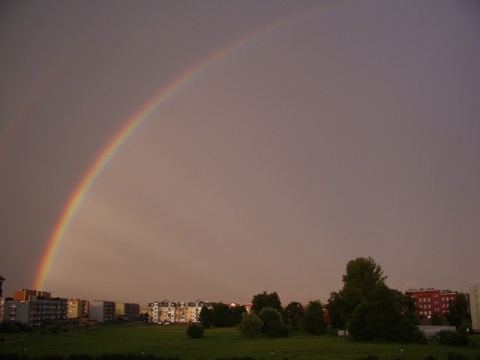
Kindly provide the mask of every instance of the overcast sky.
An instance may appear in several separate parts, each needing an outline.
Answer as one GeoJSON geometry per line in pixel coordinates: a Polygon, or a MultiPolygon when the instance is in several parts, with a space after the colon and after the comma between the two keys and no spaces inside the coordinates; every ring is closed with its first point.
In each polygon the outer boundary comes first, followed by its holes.
{"type": "Polygon", "coordinates": [[[0,12],[0,274],[5,278],[4,295],[12,297],[14,290],[33,287],[55,226],[81,180],[116,133],[149,101],[206,59],[212,60],[156,107],[120,147],[90,188],[62,239],[44,285],[53,296],[133,302],[143,305],[156,300],[196,300],[248,302],[257,293],[277,291],[284,306],[292,301],[327,300],[331,292],[340,290],[347,261],[371,255],[384,270],[388,285],[401,291],[412,288],[431,287],[465,292],[480,281],[480,3],[476,1],[193,1],[2,1],[0,12]]]}

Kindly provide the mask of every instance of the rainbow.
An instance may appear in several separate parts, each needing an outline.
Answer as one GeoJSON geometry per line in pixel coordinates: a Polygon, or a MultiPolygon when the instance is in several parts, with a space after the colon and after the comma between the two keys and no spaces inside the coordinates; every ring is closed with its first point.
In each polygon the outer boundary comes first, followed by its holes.
{"type": "MultiPolygon", "coordinates": [[[[164,103],[190,81],[202,72],[240,48],[287,25],[318,13],[318,7],[297,14],[281,18],[253,32],[247,34],[205,58],[168,83],[128,119],[110,140],[78,183],[60,215],[51,234],[37,270],[34,284],[35,288],[45,290],[46,281],[58,249],[78,210],[95,181],[112,158],[125,142],[158,107],[164,103]]],[[[333,5],[322,6],[322,11],[342,8],[351,1],[347,1],[343,3],[337,2],[333,5]]]]}

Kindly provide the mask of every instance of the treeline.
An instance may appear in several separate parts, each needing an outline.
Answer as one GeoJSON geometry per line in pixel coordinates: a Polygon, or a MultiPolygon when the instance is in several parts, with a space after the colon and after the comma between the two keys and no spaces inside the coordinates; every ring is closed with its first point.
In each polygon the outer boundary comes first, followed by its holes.
{"type": "MultiPolygon", "coordinates": [[[[251,313],[247,313],[244,306],[233,307],[220,303],[215,305],[212,309],[202,308],[200,315],[200,322],[204,328],[235,326],[246,336],[252,337],[262,333],[274,337],[286,337],[292,331],[300,330],[315,335],[323,335],[327,330],[327,321],[334,328],[347,330],[354,340],[366,340],[408,342],[425,342],[426,338],[416,325],[414,298],[387,286],[382,268],[371,258],[359,257],[347,263],[345,275],[342,276],[343,286],[338,292],[332,292],[326,305],[317,300],[310,301],[305,307],[300,302],[292,302],[283,308],[278,293],[264,292],[253,296],[251,313]]],[[[456,325],[462,322],[466,312],[466,303],[460,295],[460,300],[451,305],[449,320],[456,325]]]]}

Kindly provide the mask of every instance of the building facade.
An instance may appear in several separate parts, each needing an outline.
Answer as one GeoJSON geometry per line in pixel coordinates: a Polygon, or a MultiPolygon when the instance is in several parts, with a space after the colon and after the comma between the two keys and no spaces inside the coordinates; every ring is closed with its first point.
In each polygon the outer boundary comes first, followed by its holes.
{"type": "Polygon", "coordinates": [[[3,278],[0,274],[0,299],[2,296],[2,291],[3,293],[2,286],[3,281],[5,281],[5,278],[3,278]]]}
{"type": "Polygon", "coordinates": [[[475,332],[479,332],[480,330],[480,286],[477,285],[469,288],[470,310],[471,317],[472,323],[472,327],[475,332]]]}
{"type": "Polygon", "coordinates": [[[68,302],[68,318],[71,319],[77,319],[85,317],[89,315],[89,301],[85,300],[77,299],[69,299],[68,302]]]}
{"type": "Polygon", "coordinates": [[[110,323],[116,321],[115,307],[116,309],[116,303],[112,301],[96,300],[92,300],[94,301],[90,301],[89,308],[89,316],[92,318],[96,318],[99,323],[110,323]]]}
{"type": "Polygon", "coordinates": [[[19,322],[30,327],[38,327],[57,322],[66,320],[68,315],[68,310],[67,299],[63,298],[40,297],[30,296],[29,301],[5,301],[3,320],[10,322],[19,322]]]}
{"type": "Polygon", "coordinates": [[[451,302],[455,302],[457,297],[457,293],[445,290],[433,289],[422,289],[416,290],[417,289],[406,292],[414,298],[416,310],[415,316],[420,319],[431,319],[432,316],[439,316],[442,321],[445,320],[445,316],[449,313],[449,306],[451,302]]]}
{"type": "Polygon", "coordinates": [[[131,320],[139,317],[140,313],[140,305],[135,303],[130,303],[116,302],[116,317],[118,318],[122,318],[126,320],[131,320]]]}
{"type": "Polygon", "coordinates": [[[199,322],[199,318],[201,310],[204,306],[211,308],[213,307],[213,303],[199,300],[187,302],[188,301],[174,301],[164,300],[151,303],[148,304],[149,311],[148,318],[150,323],[161,323],[165,324],[172,323],[184,323],[199,322]]]}

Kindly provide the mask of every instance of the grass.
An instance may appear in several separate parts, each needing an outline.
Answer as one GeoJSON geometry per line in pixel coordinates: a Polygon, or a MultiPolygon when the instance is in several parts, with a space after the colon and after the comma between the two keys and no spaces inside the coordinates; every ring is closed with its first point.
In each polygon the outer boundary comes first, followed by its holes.
{"type": "Polygon", "coordinates": [[[52,334],[28,333],[24,339],[0,344],[0,354],[13,353],[21,353],[25,347],[25,354],[30,358],[40,358],[47,355],[67,356],[73,354],[101,355],[106,354],[140,354],[160,356],[167,358],[178,358],[182,360],[210,360],[234,357],[251,357],[258,360],[285,360],[357,360],[371,354],[377,355],[380,360],[403,360],[424,359],[431,354],[436,360],[448,360],[448,353],[462,354],[469,360],[480,360],[480,339],[478,335],[475,340],[479,347],[459,348],[439,345],[435,342],[421,345],[417,344],[376,343],[354,342],[347,338],[330,335],[318,336],[311,336],[301,333],[293,333],[290,337],[274,339],[262,336],[253,339],[242,337],[235,328],[209,329],[205,331],[205,336],[200,339],[191,339],[186,334],[186,326],[130,324],[132,325],[121,325],[101,326],[83,331],[52,334]]]}

